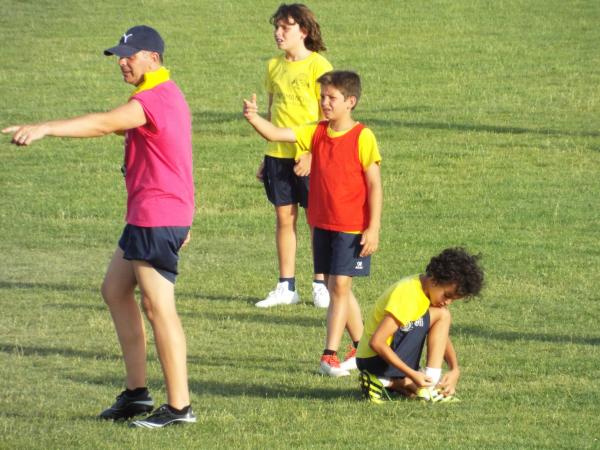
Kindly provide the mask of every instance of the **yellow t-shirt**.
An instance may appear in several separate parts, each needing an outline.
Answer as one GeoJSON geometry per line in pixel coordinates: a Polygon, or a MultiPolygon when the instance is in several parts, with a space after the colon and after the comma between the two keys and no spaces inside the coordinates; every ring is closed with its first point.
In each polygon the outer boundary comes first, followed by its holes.
{"type": "MultiPolygon", "coordinates": [[[[380,163],[382,159],[378,147],[374,134],[369,128],[365,128],[360,132],[358,143],[359,160],[365,172],[373,163],[380,163]]],[[[296,143],[299,152],[296,157],[302,153],[312,151],[312,139],[318,125],[318,122],[292,127],[291,127],[296,136],[296,143]]],[[[352,129],[337,132],[328,127],[327,130],[327,135],[334,138],[342,136],[352,129]]]]}
{"type": "MultiPolygon", "coordinates": [[[[268,63],[266,82],[266,91],[274,97],[271,107],[271,122],[278,127],[287,128],[313,122],[318,121],[320,113],[320,85],[316,80],[323,74],[332,70],[332,65],[319,53],[314,52],[305,59],[298,61],[286,61],[285,54],[271,59],[268,63]]],[[[278,158],[295,158],[298,150],[296,144],[270,142],[267,148],[266,155],[278,158]]]]}
{"type": "MultiPolygon", "coordinates": [[[[419,275],[414,275],[402,279],[387,289],[377,301],[367,318],[364,327],[364,331],[358,347],[356,356],[360,358],[368,358],[378,355],[369,347],[369,341],[386,314],[391,314],[397,321],[401,323],[403,328],[410,329],[411,323],[422,317],[428,310],[430,303],[423,290],[419,275]]],[[[390,336],[387,341],[388,345],[391,344],[393,336],[390,336]]]]}

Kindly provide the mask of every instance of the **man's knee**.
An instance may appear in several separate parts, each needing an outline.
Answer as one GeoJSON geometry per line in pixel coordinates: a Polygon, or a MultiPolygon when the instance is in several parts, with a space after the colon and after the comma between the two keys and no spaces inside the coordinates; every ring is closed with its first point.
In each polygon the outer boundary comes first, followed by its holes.
{"type": "Polygon", "coordinates": [[[142,295],[141,303],[142,309],[147,318],[150,322],[153,322],[155,317],[155,308],[153,307],[153,303],[151,298],[145,295],[142,295]]]}
{"type": "Polygon", "coordinates": [[[105,279],[102,284],[100,288],[101,294],[104,301],[108,306],[118,300],[117,299],[118,295],[115,288],[105,279]]]}

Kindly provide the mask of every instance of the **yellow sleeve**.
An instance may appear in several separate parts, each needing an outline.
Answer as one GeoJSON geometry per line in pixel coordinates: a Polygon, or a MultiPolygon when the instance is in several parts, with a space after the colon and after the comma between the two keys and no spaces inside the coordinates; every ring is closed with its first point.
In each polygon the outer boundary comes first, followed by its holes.
{"type": "Polygon", "coordinates": [[[291,128],[295,134],[296,138],[296,143],[300,152],[308,152],[312,150],[312,139],[316,130],[318,122],[297,126],[291,128]]]}
{"type": "Polygon", "coordinates": [[[410,298],[407,294],[406,289],[403,289],[404,285],[400,285],[390,293],[387,299],[385,309],[384,307],[384,312],[391,314],[399,322],[404,326],[414,319],[414,309],[410,298]]]}
{"type": "Polygon", "coordinates": [[[359,160],[365,172],[373,163],[380,163],[382,159],[378,147],[377,142],[373,133],[369,128],[364,128],[360,134],[358,143],[359,149],[359,160]]]}

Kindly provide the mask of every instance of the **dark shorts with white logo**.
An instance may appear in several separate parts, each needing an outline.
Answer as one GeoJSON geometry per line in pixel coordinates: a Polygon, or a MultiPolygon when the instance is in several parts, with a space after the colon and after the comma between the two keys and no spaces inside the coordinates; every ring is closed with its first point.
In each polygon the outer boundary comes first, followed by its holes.
{"type": "MultiPolygon", "coordinates": [[[[392,342],[390,346],[399,358],[414,370],[418,370],[425,341],[429,330],[430,322],[430,316],[428,310],[421,318],[399,329],[394,333],[392,342]]],[[[356,358],[357,366],[359,370],[365,370],[379,377],[394,378],[405,378],[406,374],[388,363],[384,359],[379,356],[375,356],[368,358],[356,358]]]]}
{"type": "Polygon", "coordinates": [[[342,275],[354,277],[359,276],[369,276],[371,256],[363,257],[358,256],[362,249],[360,242],[362,235],[326,230],[314,227],[313,244],[314,273],[322,273],[332,275],[342,275]]]}
{"type": "Polygon", "coordinates": [[[127,224],[124,229],[118,244],[124,253],[124,259],[131,260],[139,260],[147,262],[161,274],[165,278],[173,283],[176,281],[178,261],[179,257],[178,253],[189,231],[190,227],[143,227],[127,224]]]}
{"type": "Polygon", "coordinates": [[[264,157],[263,181],[267,197],[274,206],[282,206],[294,204],[298,204],[305,209],[308,204],[309,177],[300,177],[295,174],[293,169],[296,163],[293,158],[277,158],[269,156],[264,157]]]}

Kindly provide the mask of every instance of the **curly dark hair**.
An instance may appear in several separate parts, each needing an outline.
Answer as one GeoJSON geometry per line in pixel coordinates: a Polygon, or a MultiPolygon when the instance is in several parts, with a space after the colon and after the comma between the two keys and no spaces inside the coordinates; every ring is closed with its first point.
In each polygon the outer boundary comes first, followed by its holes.
{"type": "Polygon", "coordinates": [[[471,255],[463,248],[457,247],[444,249],[440,254],[432,258],[426,268],[426,274],[431,277],[439,284],[457,284],[456,292],[462,297],[472,297],[479,294],[484,284],[484,274],[482,268],[478,266],[479,255],[471,255]]]}
{"type": "Polygon", "coordinates": [[[307,33],[304,43],[306,48],[311,51],[317,52],[326,50],[321,34],[319,23],[317,21],[314,14],[308,7],[303,4],[298,3],[292,4],[288,4],[282,3],[274,14],[270,17],[270,23],[277,27],[277,22],[281,20],[288,22],[290,16],[299,27],[307,33]]]}

